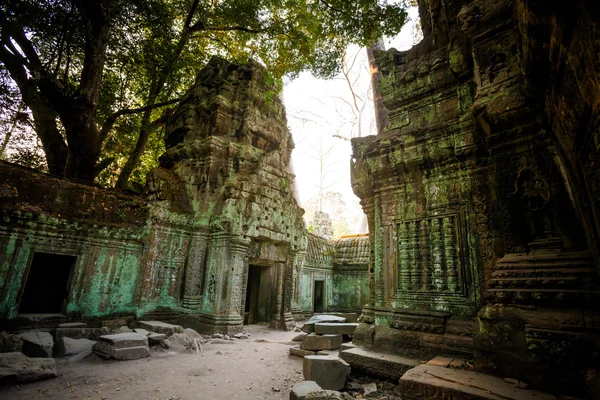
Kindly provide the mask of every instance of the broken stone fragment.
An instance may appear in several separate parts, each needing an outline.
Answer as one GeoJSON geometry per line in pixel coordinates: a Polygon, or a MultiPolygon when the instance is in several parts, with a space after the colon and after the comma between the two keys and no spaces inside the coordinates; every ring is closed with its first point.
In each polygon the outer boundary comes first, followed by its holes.
{"type": "Polygon", "coordinates": [[[221,339],[225,336],[219,333],[216,333],[212,335],[212,338],[221,339]]]}
{"type": "Polygon", "coordinates": [[[21,338],[23,342],[22,349],[22,353],[30,357],[43,357],[47,358],[52,357],[52,354],[54,345],[54,341],[50,333],[46,332],[29,331],[16,335],[21,338]]]}
{"type": "Polygon", "coordinates": [[[352,335],[358,326],[358,323],[316,323],[314,326],[315,333],[320,334],[333,334],[352,335]]]}
{"type": "Polygon", "coordinates": [[[190,339],[201,339],[202,337],[198,332],[190,328],[186,328],[185,327],[184,332],[190,339]]]}
{"type": "Polygon", "coordinates": [[[323,389],[314,381],[303,381],[293,386],[289,398],[291,400],[304,400],[309,393],[313,392],[317,392],[323,389]]]}
{"type": "Polygon", "coordinates": [[[293,338],[292,341],[297,342],[302,342],[303,340],[307,335],[307,333],[301,333],[293,338]]]}
{"type": "Polygon", "coordinates": [[[315,351],[301,349],[298,347],[291,347],[289,353],[290,351],[290,355],[293,355],[303,357],[309,355],[316,355],[315,351]]]}
{"type": "Polygon", "coordinates": [[[55,336],[56,341],[63,337],[68,337],[72,339],[79,339],[83,338],[95,341],[101,336],[110,334],[109,329],[105,327],[99,328],[64,327],[60,327],[56,329],[55,336]]]}
{"type": "Polygon", "coordinates": [[[142,334],[131,332],[133,333],[122,333],[118,334],[101,336],[98,341],[93,347],[93,352],[104,358],[114,358],[120,360],[132,360],[150,356],[150,353],[148,345],[148,339],[142,334]]]}
{"type": "Polygon", "coordinates": [[[314,332],[315,328],[314,326],[316,323],[329,322],[339,322],[341,323],[346,322],[346,319],[343,317],[331,315],[315,315],[303,324],[302,331],[309,333],[314,332]]]}
{"type": "Polygon", "coordinates": [[[22,344],[22,339],[16,335],[10,334],[4,331],[0,333],[0,353],[21,352],[22,344]]]}
{"type": "Polygon", "coordinates": [[[175,325],[167,323],[160,321],[137,321],[136,326],[140,328],[145,329],[152,332],[165,334],[168,337],[176,333],[184,333],[184,328],[180,325],[175,325]]]}
{"type": "Polygon", "coordinates": [[[316,355],[314,356],[305,356],[303,364],[303,373],[305,380],[310,380],[314,381],[320,386],[325,389],[336,390],[342,389],[345,385],[347,376],[350,374],[350,365],[346,362],[338,357],[334,356],[322,356],[316,355]]]}
{"type": "Polygon", "coordinates": [[[362,385],[364,393],[362,394],[366,397],[376,397],[378,391],[377,384],[373,382],[365,384],[362,385]]]}
{"type": "Polygon", "coordinates": [[[342,335],[336,334],[338,335],[309,335],[305,337],[300,347],[301,349],[318,351],[323,350],[331,350],[338,349],[343,342],[342,335]]]}
{"type": "Polygon", "coordinates": [[[57,376],[56,361],[51,358],[30,358],[19,352],[12,352],[10,353],[4,353],[0,354],[0,383],[8,383],[15,382],[19,383],[32,382],[44,379],[52,378],[57,376]]]}
{"type": "Polygon", "coordinates": [[[62,337],[57,341],[55,346],[54,353],[57,356],[68,356],[77,354],[85,352],[91,352],[93,347],[97,342],[92,340],[84,339],[74,339],[66,337],[62,337]]]}
{"type": "Polygon", "coordinates": [[[305,398],[305,400],[354,400],[353,397],[346,393],[340,392],[333,390],[319,390],[321,391],[310,392],[305,398]]]}
{"type": "Polygon", "coordinates": [[[169,341],[171,342],[171,348],[175,350],[182,351],[189,349],[192,347],[192,340],[184,333],[175,333],[169,337],[169,341]]]}

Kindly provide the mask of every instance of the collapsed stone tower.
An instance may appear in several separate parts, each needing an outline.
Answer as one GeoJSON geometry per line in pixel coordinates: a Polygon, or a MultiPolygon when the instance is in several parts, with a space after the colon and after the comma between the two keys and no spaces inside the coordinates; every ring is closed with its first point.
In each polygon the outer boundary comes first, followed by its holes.
{"type": "Polygon", "coordinates": [[[131,196],[38,173],[6,163],[0,169],[0,199],[2,220],[0,228],[0,318],[4,325],[27,326],[33,324],[26,314],[42,314],[54,323],[74,318],[103,319],[124,315],[177,321],[203,331],[229,333],[242,330],[243,321],[263,322],[280,329],[292,324],[291,304],[295,281],[306,247],[306,232],[301,211],[291,192],[294,176],[288,171],[293,143],[287,127],[284,108],[264,68],[255,62],[236,64],[214,57],[202,71],[168,121],[165,140],[167,151],[161,158],[159,168],[149,174],[145,196],[131,196]]]}
{"type": "Polygon", "coordinates": [[[378,111],[380,131],[377,136],[353,139],[352,183],[368,217],[372,253],[370,264],[370,304],[366,306],[354,343],[364,348],[407,355],[456,354],[474,357],[476,370],[519,378],[538,386],[564,393],[584,386],[586,369],[598,363],[600,307],[599,206],[599,94],[589,88],[599,86],[598,9],[590,1],[562,2],[523,1],[419,0],[424,40],[409,51],[375,51],[376,80],[382,106],[378,111]]]}

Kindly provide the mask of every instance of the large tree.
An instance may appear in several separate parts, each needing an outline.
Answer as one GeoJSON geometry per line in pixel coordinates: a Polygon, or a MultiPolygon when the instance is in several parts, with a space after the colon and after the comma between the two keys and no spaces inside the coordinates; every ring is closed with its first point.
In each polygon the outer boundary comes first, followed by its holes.
{"type": "Polygon", "coordinates": [[[0,68],[8,72],[32,118],[35,131],[43,145],[49,172],[92,182],[100,171],[112,163],[119,165],[120,175],[117,186],[124,187],[142,157],[153,132],[164,120],[164,107],[175,104],[209,57],[216,54],[240,61],[252,57],[265,64],[275,80],[307,69],[319,76],[330,77],[338,71],[342,54],[349,43],[369,45],[380,36],[396,34],[405,22],[406,15],[403,4],[372,0],[188,0],[5,0],[0,7],[0,68]]]}

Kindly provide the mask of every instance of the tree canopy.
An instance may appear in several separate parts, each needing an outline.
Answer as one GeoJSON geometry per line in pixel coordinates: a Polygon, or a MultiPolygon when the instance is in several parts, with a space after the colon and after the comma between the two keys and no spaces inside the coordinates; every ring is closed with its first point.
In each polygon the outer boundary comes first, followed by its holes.
{"type": "Polygon", "coordinates": [[[331,77],[338,72],[344,51],[348,44],[371,45],[379,36],[397,34],[406,20],[405,4],[372,0],[5,0],[0,7],[0,102],[6,132],[20,124],[31,124],[43,148],[50,173],[126,188],[130,177],[140,180],[140,174],[154,166],[163,146],[159,133],[169,107],[173,107],[211,56],[216,55],[242,62],[251,57],[265,65],[276,80],[308,70],[321,77],[331,77]]]}

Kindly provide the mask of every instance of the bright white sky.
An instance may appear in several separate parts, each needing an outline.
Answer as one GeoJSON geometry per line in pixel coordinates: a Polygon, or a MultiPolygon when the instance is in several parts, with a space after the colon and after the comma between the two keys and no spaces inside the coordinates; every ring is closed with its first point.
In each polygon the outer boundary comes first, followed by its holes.
{"type": "MultiPolygon", "coordinates": [[[[357,198],[352,191],[350,180],[350,167],[351,147],[349,141],[335,136],[342,136],[347,138],[358,136],[357,118],[352,110],[353,98],[347,82],[341,74],[332,80],[315,79],[310,73],[303,73],[296,79],[284,86],[283,97],[287,112],[288,121],[296,146],[292,156],[292,160],[297,183],[301,206],[305,206],[309,199],[317,195],[319,190],[320,170],[319,154],[328,153],[323,159],[324,190],[341,193],[349,209],[349,220],[358,215],[363,215],[357,198]]],[[[353,83],[353,91],[363,99],[367,98],[367,103],[363,109],[361,126],[362,136],[375,134],[375,126],[366,50],[355,46],[348,49],[347,55],[350,60],[356,58],[349,75],[353,83]]],[[[417,8],[409,8],[409,20],[397,37],[385,41],[386,49],[394,47],[399,50],[406,50],[413,46],[412,30],[418,17],[417,8]]],[[[328,211],[325,206],[323,211],[328,211]]]]}

